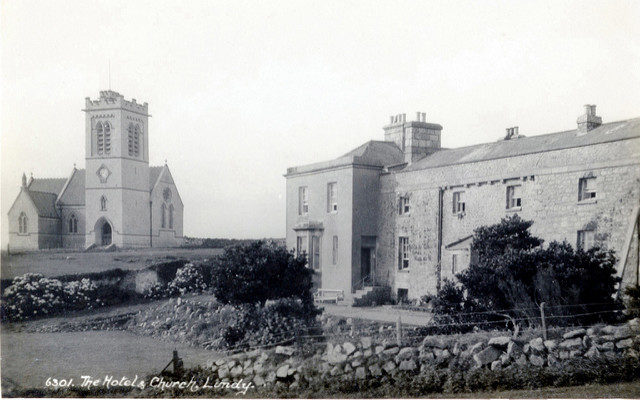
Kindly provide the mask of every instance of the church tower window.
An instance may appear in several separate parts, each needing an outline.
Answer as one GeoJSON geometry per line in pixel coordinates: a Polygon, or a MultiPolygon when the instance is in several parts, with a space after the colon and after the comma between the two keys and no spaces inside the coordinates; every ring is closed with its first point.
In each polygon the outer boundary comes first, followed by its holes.
{"type": "Polygon", "coordinates": [[[106,154],[110,154],[111,146],[111,126],[109,122],[105,122],[104,127],[104,153],[106,154]]]}
{"type": "Polygon", "coordinates": [[[172,229],[173,229],[174,212],[174,208],[173,205],[170,205],[169,208],[169,228],[172,229]]]}
{"type": "Polygon", "coordinates": [[[98,122],[96,126],[97,151],[98,155],[102,155],[104,151],[104,137],[103,126],[101,122],[98,122]]]}
{"type": "Polygon", "coordinates": [[[78,223],[77,218],[75,215],[76,214],[71,214],[70,218],[69,219],[69,233],[76,233],[78,232],[77,223],[78,223]]]}
{"type": "Polygon", "coordinates": [[[162,228],[166,228],[166,207],[164,203],[161,206],[161,226],[162,228]]]}
{"type": "Polygon", "coordinates": [[[22,234],[26,234],[27,232],[27,224],[28,222],[26,214],[23,211],[19,216],[18,220],[19,226],[19,233],[22,234]]]}
{"type": "Polygon", "coordinates": [[[107,200],[105,196],[103,194],[100,199],[100,210],[102,211],[106,211],[107,209],[107,200]]]}
{"type": "Polygon", "coordinates": [[[141,131],[140,126],[136,124],[135,126],[133,140],[133,153],[135,157],[139,157],[140,153],[141,145],[140,147],[141,135],[141,131]]]}
{"type": "Polygon", "coordinates": [[[133,124],[129,123],[127,130],[128,136],[128,152],[129,156],[133,156],[134,154],[133,150],[134,132],[133,124]]]}

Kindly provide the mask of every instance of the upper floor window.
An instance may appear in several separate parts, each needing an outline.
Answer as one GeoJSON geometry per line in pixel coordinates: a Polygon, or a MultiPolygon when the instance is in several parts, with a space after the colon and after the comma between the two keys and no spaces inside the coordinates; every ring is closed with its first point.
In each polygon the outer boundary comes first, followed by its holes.
{"type": "Polygon", "coordinates": [[[408,214],[410,211],[410,200],[408,196],[404,196],[399,198],[399,207],[398,211],[399,215],[408,214]]]}
{"type": "Polygon", "coordinates": [[[96,125],[96,135],[97,153],[100,155],[106,154],[110,154],[111,146],[111,126],[109,122],[98,122],[96,125]]]}
{"type": "Polygon", "coordinates": [[[76,214],[71,214],[71,215],[69,218],[68,225],[68,229],[69,233],[77,233],[78,231],[77,224],[78,226],[78,221],[76,216],[74,215],[76,214]]]}
{"type": "Polygon", "coordinates": [[[466,212],[466,208],[464,198],[464,194],[463,190],[458,192],[454,192],[453,195],[453,213],[456,214],[461,214],[466,212]]]}
{"type": "Polygon", "coordinates": [[[409,269],[409,237],[399,237],[399,242],[398,266],[399,270],[409,269]]]}
{"type": "Polygon", "coordinates": [[[591,230],[580,230],[577,234],[577,249],[587,250],[594,246],[595,242],[595,231],[591,230]]]}
{"type": "Polygon", "coordinates": [[[578,201],[583,201],[597,198],[596,197],[595,177],[588,177],[586,178],[581,178],[579,181],[579,194],[578,201]]]}
{"type": "Polygon", "coordinates": [[[506,196],[506,209],[517,209],[521,208],[522,204],[521,195],[521,185],[513,185],[507,187],[506,196]]]}
{"type": "Polygon", "coordinates": [[[332,257],[333,265],[335,265],[337,264],[338,256],[338,236],[333,236],[333,242],[332,257]]]}
{"type": "Polygon", "coordinates": [[[107,200],[105,196],[103,195],[100,200],[100,210],[102,211],[106,211],[107,209],[107,200]]]}
{"type": "Polygon", "coordinates": [[[19,229],[19,233],[22,234],[26,234],[28,231],[28,220],[26,214],[22,211],[18,219],[19,229]]]}
{"type": "Polygon", "coordinates": [[[331,182],[333,183],[328,183],[327,188],[327,212],[337,212],[338,208],[337,199],[337,183],[335,182],[331,182]]]}
{"type": "Polygon", "coordinates": [[[298,214],[301,215],[305,215],[307,214],[309,209],[308,202],[308,194],[307,187],[303,186],[299,188],[299,195],[298,214]]]}

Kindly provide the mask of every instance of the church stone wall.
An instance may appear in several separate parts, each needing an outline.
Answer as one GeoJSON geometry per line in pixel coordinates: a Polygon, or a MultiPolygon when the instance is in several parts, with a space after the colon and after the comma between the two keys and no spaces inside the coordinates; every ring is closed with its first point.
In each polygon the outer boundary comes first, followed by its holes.
{"type": "Polygon", "coordinates": [[[496,223],[515,212],[506,210],[506,186],[518,183],[522,188],[522,210],[515,211],[523,218],[533,220],[532,233],[548,242],[552,240],[566,240],[575,247],[578,230],[592,229],[596,230],[595,241],[621,253],[631,212],[640,203],[640,138],[602,144],[480,162],[382,175],[381,180],[378,259],[379,265],[389,273],[388,283],[395,293],[398,288],[407,288],[412,299],[435,291],[438,282],[437,259],[438,234],[437,229],[439,188],[443,187],[443,206],[442,269],[451,269],[451,254],[443,246],[472,234],[475,227],[496,223]],[[597,197],[595,202],[578,203],[578,180],[587,176],[595,176],[597,197]],[[398,271],[398,236],[408,236],[410,245],[410,272],[398,271]],[[466,214],[462,217],[453,214],[452,193],[459,190],[465,191],[466,214]],[[399,216],[397,210],[398,197],[407,195],[411,198],[411,213],[407,216],[399,216]]]}
{"type": "Polygon", "coordinates": [[[12,251],[37,250],[39,245],[38,232],[38,217],[36,208],[26,195],[23,188],[19,194],[8,214],[9,240],[10,245],[9,248],[12,251]],[[19,216],[23,211],[26,215],[28,220],[27,225],[27,234],[19,234],[19,216]]]}
{"type": "Polygon", "coordinates": [[[84,206],[65,206],[60,209],[61,221],[61,245],[63,248],[78,249],[83,249],[85,245],[85,241],[86,223],[84,206]],[[75,215],[77,222],[77,233],[73,233],[69,231],[69,220],[71,215],[75,215]]]}
{"type": "Polygon", "coordinates": [[[42,217],[38,217],[38,245],[39,249],[47,249],[58,248],[62,245],[61,241],[60,228],[60,219],[56,218],[42,217]]]}
{"type": "Polygon", "coordinates": [[[182,245],[183,235],[183,205],[180,200],[176,187],[171,178],[161,178],[157,185],[151,193],[152,207],[152,217],[153,247],[175,247],[182,245]],[[173,205],[174,209],[173,228],[169,227],[169,205],[173,205]],[[165,204],[166,210],[165,228],[162,227],[162,214],[161,210],[162,204],[165,204]],[[171,191],[171,200],[165,201],[163,194],[166,187],[171,191]]]}

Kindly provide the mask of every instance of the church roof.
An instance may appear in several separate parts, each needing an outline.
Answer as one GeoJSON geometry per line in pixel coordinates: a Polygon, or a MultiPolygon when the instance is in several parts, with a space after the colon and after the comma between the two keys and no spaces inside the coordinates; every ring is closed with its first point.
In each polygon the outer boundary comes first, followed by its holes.
{"type": "Polygon", "coordinates": [[[149,190],[151,191],[155,185],[159,178],[161,173],[164,168],[164,166],[153,166],[149,168],[149,190]]]}
{"type": "Polygon", "coordinates": [[[592,145],[609,142],[640,137],[640,118],[603,124],[585,133],[574,130],[528,137],[519,138],[452,149],[442,149],[425,157],[403,169],[401,172],[418,170],[489,160],[525,155],[535,153],[592,145]]]}
{"type": "Polygon", "coordinates": [[[58,199],[59,203],[65,205],[85,205],[85,169],[74,169],[72,174],[58,199]]]}
{"type": "Polygon", "coordinates": [[[60,193],[64,186],[68,178],[34,178],[28,186],[28,190],[32,191],[55,194],[56,196],[60,193]]]}
{"type": "Polygon", "coordinates": [[[55,203],[57,196],[56,194],[36,191],[29,189],[28,192],[38,212],[38,216],[54,218],[58,218],[55,203]]]}
{"type": "Polygon", "coordinates": [[[287,170],[287,175],[301,173],[309,172],[353,164],[380,167],[396,165],[404,162],[404,157],[402,151],[392,142],[372,140],[335,159],[328,161],[289,168],[287,170]]]}

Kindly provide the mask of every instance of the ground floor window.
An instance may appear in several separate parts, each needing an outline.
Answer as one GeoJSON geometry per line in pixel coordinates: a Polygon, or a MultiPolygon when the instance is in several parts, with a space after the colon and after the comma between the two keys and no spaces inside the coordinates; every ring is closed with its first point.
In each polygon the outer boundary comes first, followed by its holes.
{"type": "Polygon", "coordinates": [[[453,254],[452,256],[452,260],[451,271],[452,275],[454,275],[457,273],[458,269],[458,256],[457,254],[453,254]]]}
{"type": "Polygon", "coordinates": [[[409,269],[409,237],[399,237],[399,249],[398,266],[399,270],[409,269]]]}
{"type": "Polygon", "coordinates": [[[400,303],[404,303],[408,302],[408,289],[404,289],[400,288],[402,289],[397,289],[397,302],[400,303]]]}
{"type": "Polygon", "coordinates": [[[588,250],[595,245],[595,231],[591,230],[580,230],[577,234],[577,249],[588,250]]]}
{"type": "Polygon", "coordinates": [[[335,265],[337,264],[338,254],[338,238],[337,236],[333,236],[333,242],[332,257],[333,265],[335,265]]]}
{"type": "Polygon", "coordinates": [[[320,267],[320,236],[312,236],[310,253],[310,260],[309,264],[314,270],[318,270],[320,267]]]}

